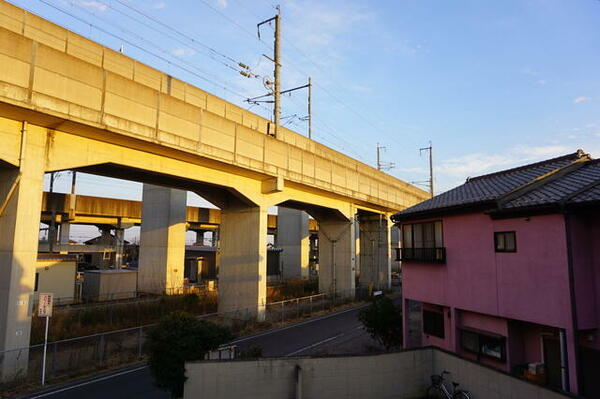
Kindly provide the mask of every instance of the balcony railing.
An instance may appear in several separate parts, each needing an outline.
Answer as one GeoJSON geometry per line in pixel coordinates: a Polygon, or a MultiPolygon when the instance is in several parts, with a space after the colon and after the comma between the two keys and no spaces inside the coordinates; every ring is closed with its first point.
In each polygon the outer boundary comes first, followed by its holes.
{"type": "Polygon", "coordinates": [[[437,247],[435,248],[396,248],[396,261],[422,262],[425,263],[445,263],[446,259],[445,247],[437,247]]]}

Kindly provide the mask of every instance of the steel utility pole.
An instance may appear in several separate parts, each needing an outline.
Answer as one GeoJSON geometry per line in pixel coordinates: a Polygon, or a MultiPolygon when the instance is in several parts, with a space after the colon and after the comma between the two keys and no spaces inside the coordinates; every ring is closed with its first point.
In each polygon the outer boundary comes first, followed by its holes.
{"type": "MultiPolygon", "coordinates": [[[[274,56],[272,58],[263,54],[269,60],[274,63],[274,77],[273,82],[267,79],[264,83],[266,88],[272,92],[256,97],[246,99],[246,102],[253,104],[264,103],[274,103],[273,114],[273,119],[275,126],[272,136],[277,137],[277,133],[281,118],[281,95],[301,89],[308,88],[309,92],[308,97],[308,116],[301,119],[304,120],[308,119],[309,131],[309,138],[312,138],[312,105],[311,101],[312,93],[311,87],[312,87],[311,79],[309,76],[308,84],[290,89],[281,91],[281,53],[280,49],[281,39],[281,13],[279,5],[277,8],[277,14],[273,17],[257,24],[258,37],[260,38],[260,27],[265,24],[275,21],[275,29],[274,56]],[[260,100],[272,96],[274,100],[260,100]],[[270,87],[274,88],[271,91],[270,87]]],[[[244,73],[241,74],[244,76],[249,76],[244,73]]]]}
{"type": "MultiPolygon", "coordinates": [[[[257,24],[258,37],[260,38],[260,27],[265,24],[275,21],[274,38],[274,53],[272,58],[265,56],[274,63],[274,75],[273,90],[272,94],[274,98],[273,101],[274,105],[273,110],[273,120],[275,125],[274,132],[274,136],[276,137],[281,116],[281,88],[280,84],[281,64],[281,55],[280,46],[281,30],[280,32],[281,24],[280,7],[276,6],[277,14],[273,17],[263,21],[257,24]]],[[[247,100],[255,100],[256,98],[247,100]]],[[[261,96],[257,98],[264,97],[265,96],[261,96]]]]}
{"type": "Polygon", "coordinates": [[[377,169],[381,171],[393,169],[396,165],[392,162],[382,162],[380,152],[381,154],[381,150],[385,151],[387,147],[383,146],[381,146],[378,142],[376,147],[377,155],[377,169]]]}
{"type": "Polygon", "coordinates": [[[52,193],[54,189],[55,173],[57,172],[52,172],[50,173],[50,177],[49,192],[51,192],[52,193]]]}
{"type": "Polygon", "coordinates": [[[281,18],[280,13],[280,7],[277,5],[277,14],[275,15],[274,50],[274,112],[275,134],[277,137],[278,129],[280,124],[281,110],[281,61],[280,42],[281,34],[280,30],[281,26],[280,22],[281,18]]]}
{"type": "Polygon", "coordinates": [[[428,183],[429,183],[429,187],[431,196],[433,197],[434,193],[433,172],[432,146],[431,141],[429,141],[429,147],[420,148],[420,154],[424,151],[428,151],[429,153],[429,163],[430,175],[428,183]]]}
{"type": "Polygon", "coordinates": [[[309,139],[312,139],[312,84],[311,77],[309,77],[308,80],[308,135],[309,139]]]}
{"type": "Polygon", "coordinates": [[[76,185],[76,181],[77,173],[74,169],[72,172],[71,193],[71,194],[75,194],[76,185]]]}

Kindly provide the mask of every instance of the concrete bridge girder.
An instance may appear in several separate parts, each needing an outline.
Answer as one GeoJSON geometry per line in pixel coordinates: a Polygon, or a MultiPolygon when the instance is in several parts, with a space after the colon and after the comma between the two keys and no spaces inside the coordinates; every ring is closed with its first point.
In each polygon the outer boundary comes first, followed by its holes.
{"type": "MultiPolygon", "coordinates": [[[[67,169],[75,169],[98,173],[109,176],[125,178],[131,177],[149,183],[156,183],[179,189],[189,189],[207,197],[222,207],[225,213],[235,214],[234,211],[242,215],[255,208],[257,215],[266,215],[266,209],[272,205],[281,205],[307,211],[324,227],[321,237],[321,243],[330,242],[329,228],[335,230],[352,224],[358,207],[351,201],[310,188],[304,190],[296,184],[277,186],[270,192],[265,192],[265,182],[274,177],[236,175],[230,170],[217,170],[201,165],[96,140],[33,125],[27,125],[27,137],[43,143],[43,156],[39,157],[42,165],[40,180],[43,176],[43,172],[67,169]]],[[[343,270],[355,270],[355,256],[351,255],[347,260],[342,252],[354,254],[356,246],[353,230],[348,227],[349,235],[334,240],[335,254],[328,260],[327,254],[321,258],[320,267],[325,275],[328,268],[336,268],[335,275],[343,270]],[[346,262],[346,267],[338,266],[339,262],[346,262]]],[[[265,256],[256,257],[250,253],[245,254],[256,263],[254,273],[258,273],[257,289],[252,288],[257,296],[251,303],[236,303],[240,307],[249,307],[264,302],[262,285],[266,284],[265,256]]],[[[353,279],[349,277],[352,273],[347,273],[345,277],[335,278],[329,283],[323,283],[321,288],[347,290],[354,287],[353,279]]],[[[14,130],[20,126],[3,118],[1,121],[5,131],[14,130]]],[[[251,226],[261,226],[267,222],[256,221],[251,226]]],[[[266,236],[266,232],[256,232],[257,237],[266,236]]],[[[239,283],[239,279],[231,278],[231,283],[239,283]]],[[[229,263],[225,254],[224,266],[229,263]]],[[[245,237],[239,237],[240,242],[245,242],[245,237]]],[[[227,245],[222,244],[224,255],[227,245]]],[[[222,243],[227,240],[224,234],[222,243]]],[[[224,230],[228,223],[223,223],[224,230]]],[[[175,279],[180,280],[178,273],[175,279]]],[[[171,287],[177,284],[169,283],[171,287]]]]}

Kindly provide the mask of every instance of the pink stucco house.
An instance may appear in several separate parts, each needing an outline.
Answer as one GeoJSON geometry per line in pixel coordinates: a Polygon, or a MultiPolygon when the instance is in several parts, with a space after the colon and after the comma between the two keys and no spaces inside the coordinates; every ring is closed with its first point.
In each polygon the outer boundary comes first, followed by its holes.
{"type": "Polygon", "coordinates": [[[398,250],[398,260],[402,261],[404,328],[405,345],[409,344],[410,315],[414,304],[419,304],[421,344],[437,346],[496,368],[591,398],[600,398],[600,229],[600,162],[579,151],[558,158],[469,179],[462,185],[394,215],[392,219],[402,230],[402,246],[398,250]]]}

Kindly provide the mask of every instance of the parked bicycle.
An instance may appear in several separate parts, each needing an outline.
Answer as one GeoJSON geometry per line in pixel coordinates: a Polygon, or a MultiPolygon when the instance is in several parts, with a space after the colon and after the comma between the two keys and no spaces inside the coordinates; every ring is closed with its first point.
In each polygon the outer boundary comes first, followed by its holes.
{"type": "Polygon", "coordinates": [[[445,380],[444,375],[446,374],[450,374],[449,372],[444,370],[441,374],[437,375],[437,374],[431,376],[432,385],[428,388],[426,397],[429,399],[472,399],[471,394],[467,391],[460,389],[458,389],[459,383],[455,382],[452,382],[452,394],[448,389],[444,383],[445,380]]]}

